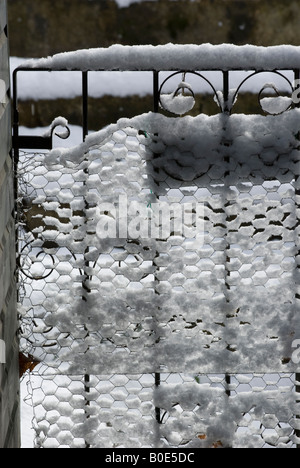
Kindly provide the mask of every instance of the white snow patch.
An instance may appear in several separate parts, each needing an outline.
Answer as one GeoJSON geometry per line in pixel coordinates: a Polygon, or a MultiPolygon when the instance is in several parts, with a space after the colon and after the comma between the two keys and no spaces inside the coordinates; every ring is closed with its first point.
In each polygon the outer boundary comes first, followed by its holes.
{"type": "Polygon", "coordinates": [[[26,67],[37,68],[44,67],[49,70],[66,70],[93,71],[106,70],[133,71],[137,70],[142,71],[155,70],[159,71],[194,70],[253,70],[260,71],[287,70],[300,68],[300,47],[287,45],[267,47],[249,45],[241,46],[230,44],[213,45],[209,44],[196,45],[192,44],[181,45],[169,43],[165,45],[145,45],[127,46],[116,44],[106,48],[94,48],[56,54],[51,57],[30,60],[25,63],[26,67]]]}

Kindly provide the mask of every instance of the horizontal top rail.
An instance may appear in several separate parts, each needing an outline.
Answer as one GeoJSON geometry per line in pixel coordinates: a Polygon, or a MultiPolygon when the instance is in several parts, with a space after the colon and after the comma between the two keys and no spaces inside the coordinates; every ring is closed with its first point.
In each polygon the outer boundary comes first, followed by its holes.
{"type": "Polygon", "coordinates": [[[225,71],[244,70],[266,71],[296,69],[300,69],[300,47],[287,45],[264,47],[250,45],[238,46],[230,44],[214,45],[208,44],[196,45],[192,44],[182,45],[169,44],[156,46],[148,45],[126,46],[116,44],[107,48],[86,49],[70,52],[60,53],[48,58],[27,60],[20,68],[44,69],[51,71],[137,71],[167,71],[190,70],[221,70],[225,71]]]}
{"type": "MultiPolygon", "coordinates": [[[[61,72],[65,71],[82,72],[82,117],[83,141],[88,134],[88,103],[89,91],[88,72],[123,71],[147,71],[153,74],[153,111],[158,113],[160,107],[172,113],[161,101],[162,88],[168,80],[179,73],[183,73],[183,78],[187,72],[196,75],[207,83],[210,87],[221,112],[230,114],[239,92],[244,83],[252,77],[260,73],[267,72],[275,73],[283,79],[293,94],[299,86],[300,70],[300,47],[285,45],[269,47],[260,47],[251,45],[239,46],[230,44],[214,45],[208,44],[196,45],[192,44],[180,45],[170,44],[154,46],[150,45],[126,46],[117,44],[107,48],[86,49],[62,53],[46,58],[27,60],[13,71],[13,141],[15,160],[18,161],[19,149],[52,149],[52,138],[55,133],[53,127],[49,135],[41,137],[19,135],[18,86],[18,73],[37,71],[61,72]],[[230,89],[230,73],[236,71],[248,71],[252,74],[243,79],[237,88],[230,89]],[[221,91],[207,78],[200,73],[204,71],[217,71],[222,72],[221,91]],[[160,83],[159,73],[165,71],[173,74],[160,83]],[[294,84],[282,73],[288,70],[294,73],[294,84]]],[[[291,108],[293,104],[299,104],[292,100],[284,102],[284,107],[277,112],[264,109],[261,102],[262,94],[265,89],[271,88],[279,98],[279,92],[274,84],[267,83],[262,88],[258,96],[261,109],[271,115],[277,115],[291,108]]],[[[177,88],[174,96],[182,89],[188,88],[193,101],[193,91],[189,85],[181,82],[177,88]]],[[[182,115],[189,111],[185,110],[182,115]]]]}

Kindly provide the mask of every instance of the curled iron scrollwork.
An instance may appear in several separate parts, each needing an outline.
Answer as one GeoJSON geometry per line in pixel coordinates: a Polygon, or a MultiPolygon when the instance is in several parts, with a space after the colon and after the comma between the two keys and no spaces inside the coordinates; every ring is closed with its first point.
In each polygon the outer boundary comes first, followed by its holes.
{"type": "Polygon", "coordinates": [[[183,115],[190,111],[194,107],[195,103],[195,93],[192,87],[186,80],[186,75],[189,74],[196,76],[201,79],[205,81],[213,91],[215,101],[221,110],[223,110],[222,102],[221,102],[219,93],[209,79],[200,73],[193,71],[179,71],[172,74],[165,78],[161,85],[159,89],[159,102],[161,107],[165,110],[174,114],[179,115],[183,115]],[[178,84],[176,88],[173,93],[167,94],[163,94],[163,89],[166,83],[170,80],[177,75],[182,75],[181,81],[178,84]]]}
{"type": "Polygon", "coordinates": [[[70,129],[68,126],[68,122],[65,118],[61,117],[58,117],[53,120],[51,124],[49,129],[44,136],[53,138],[55,136],[59,137],[61,139],[68,139],[71,133],[70,129]],[[62,127],[64,130],[61,132],[56,132],[57,127],[62,127]]]}
{"type": "MultiPolygon", "coordinates": [[[[240,82],[236,88],[219,90],[206,76],[201,73],[194,71],[179,71],[171,74],[164,79],[159,89],[159,103],[161,108],[173,114],[183,116],[193,109],[196,101],[196,94],[193,88],[186,79],[187,74],[195,76],[204,81],[212,91],[213,97],[221,112],[231,113],[241,91],[246,82],[259,75],[267,72],[263,71],[256,71],[247,76],[240,82]],[[164,93],[163,90],[167,82],[181,74],[181,79],[172,93],[164,93]]],[[[288,85],[288,95],[282,95],[277,85],[271,82],[267,82],[262,86],[258,92],[258,102],[261,109],[266,115],[279,115],[289,110],[293,104],[292,94],[294,91],[294,87],[290,79],[283,73],[275,70],[269,72],[282,79],[284,83],[288,85]]]]}
{"type": "Polygon", "coordinates": [[[41,247],[35,255],[30,255],[30,251],[34,248],[34,241],[29,241],[24,245],[20,251],[20,255],[19,268],[22,274],[29,279],[33,281],[38,281],[47,279],[53,272],[55,267],[55,259],[53,255],[45,252],[41,247]],[[49,266],[45,267],[45,256],[47,256],[50,258],[50,262],[49,266]],[[35,275],[33,270],[33,266],[38,262],[40,266],[37,270],[35,275]],[[43,259],[41,258],[43,255],[43,259]]]}
{"type": "MultiPolygon", "coordinates": [[[[279,115],[289,110],[292,106],[293,102],[292,97],[285,96],[281,96],[280,92],[277,86],[273,83],[268,82],[263,85],[258,94],[258,102],[261,109],[265,114],[272,115],[279,115]],[[273,97],[263,97],[263,95],[266,90],[271,90],[271,94],[273,94],[273,97]]],[[[231,108],[230,110],[231,112],[234,105],[237,100],[239,93],[241,89],[246,82],[262,73],[266,73],[265,71],[255,71],[255,72],[246,77],[242,81],[236,89],[232,91],[231,108]]],[[[291,81],[282,73],[275,70],[268,73],[272,73],[286,82],[291,91],[291,96],[294,90],[294,87],[291,81]]]]}

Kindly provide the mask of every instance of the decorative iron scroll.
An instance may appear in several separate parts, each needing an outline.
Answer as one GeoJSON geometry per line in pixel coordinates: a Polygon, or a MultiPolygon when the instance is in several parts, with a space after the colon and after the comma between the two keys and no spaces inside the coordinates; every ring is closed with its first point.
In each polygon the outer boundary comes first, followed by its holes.
{"type": "MultiPolygon", "coordinates": [[[[223,91],[218,91],[216,86],[205,74],[194,71],[185,71],[181,72],[175,72],[166,77],[162,82],[158,90],[159,102],[160,106],[171,113],[177,115],[186,115],[195,105],[197,96],[193,86],[186,81],[191,77],[197,78],[200,83],[201,79],[207,86],[208,92],[213,94],[213,98],[221,112],[231,113],[237,101],[240,92],[244,92],[244,85],[251,80],[255,83],[252,79],[266,74],[266,71],[256,71],[247,76],[240,82],[236,88],[230,88],[229,83],[229,74],[223,73],[223,91]],[[182,79],[178,84],[173,92],[167,94],[164,90],[167,83],[173,81],[178,75],[182,75],[182,79]]],[[[274,82],[265,82],[258,91],[258,104],[265,115],[279,115],[294,107],[293,93],[296,91],[294,85],[289,78],[279,71],[273,71],[268,73],[280,86],[286,88],[285,93],[280,91],[274,82]],[[281,94],[289,94],[287,96],[281,94]]]]}
{"type": "MultiPolygon", "coordinates": [[[[226,115],[171,118],[151,113],[121,121],[87,138],[85,143],[70,150],[53,150],[42,162],[45,172],[41,181],[39,169],[32,181],[34,192],[30,201],[39,222],[33,231],[36,235],[35,246],[43,248],[53,261],[40,265],[45,273],[29,286],[36,291],[32,312],[33,324],[29,341],[34,344],[30,353],[44,362],[50,371],[69,374],[152,373],[161,371],[209,373],[296,372],[298,366],[293,360],[293,343],[300,328],[298,267],[296,259],[298,249],[299,207],[297,200],[299,167],[298,134],[299,111],[294,110],[275,117],[226,115]]],[[[42,259],[35,253],[35,262],[42,259]]]]}
{"type": "MultiPolygon", "coordinates": [[[[195,103],[195,93],[191,85],[187,83],[186,78],[187,72],[175,72],[169,76],[164,80],[160,86],[159,91],[159,101],[162,108],[174,114],[179,115],[183,115],[190,111],[194,107],[195,103]],[[182,80],[177,86],[174,92],[167,94],[163,92],[165,84],[174,77],[181,74],[182,76],[182,80]]],[[[210,89],[213,93],[215,99],[218,105],[220,110],[223,110],[222,103],[219,94],[213,85],[206,77],[199,73],[195,72],[189,72],[190,75],[195,76],[205,81],[208,85],[210,89]]]]}

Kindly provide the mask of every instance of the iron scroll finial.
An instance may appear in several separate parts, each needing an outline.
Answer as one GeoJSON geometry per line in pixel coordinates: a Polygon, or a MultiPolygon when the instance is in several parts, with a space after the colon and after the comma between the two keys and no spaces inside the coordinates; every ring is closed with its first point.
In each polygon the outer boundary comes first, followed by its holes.
{"type": "Polygon", "coordinates": [[[52,122],[50,126],[50,129],[42,136],[46,138],[48,138],[46,137],[53,139],[53,136],[57,136],[61,139],[68,139],[71,133],[70,130],[68,126],[68,120],[63,117],[56,117],[52,122]],[[57,127],[62,127],[64,130],[61,132],[56,132],[57,127]]]}
{"type": "Polygon", "coordinates": [[[13,136],[13,144],[15,153],[17,156],[20,149],[28,149],[37,150],[41,149],[46,150],[53,150],[53,137],[54,135],[62,139],[66,139],[70,136],[71,132],[68,126],[68,121],[62,117],[57,117],[52,122],[49,129],[41,136],[29,135],[19,135],[18,133],[13,136]],[[61,132],[56,132],[57,127],[62,127],[65,129],[61,132]]]}

